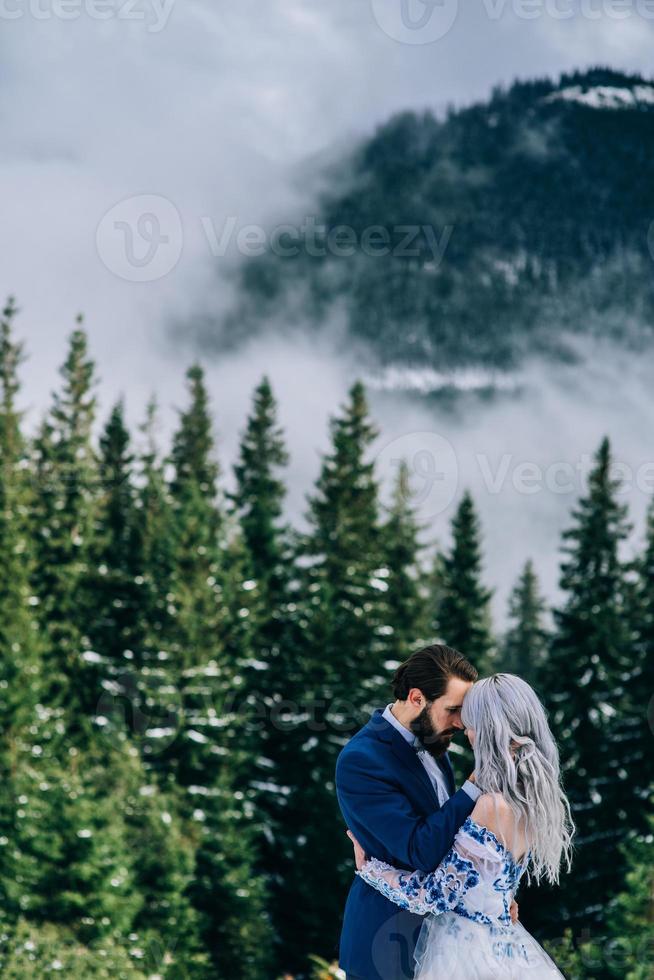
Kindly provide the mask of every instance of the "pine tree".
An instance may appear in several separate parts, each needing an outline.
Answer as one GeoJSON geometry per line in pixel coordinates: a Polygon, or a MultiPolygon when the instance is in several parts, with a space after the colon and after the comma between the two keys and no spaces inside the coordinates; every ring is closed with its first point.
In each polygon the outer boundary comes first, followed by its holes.
{"type": "Polygon", "coordinates": [[[288,457],[277,421],[277,405],[268,379],[264,378],[254,393],[253,408],[240,444],[239,456],[235,466],[236,490],[230,496],[241,533],[233,535],[232,554],[229,565],[233,572],[240,571],[231,584],[249,594],[249,615],[239,617],[241,627],[248,625],[248,636],[235,637],[236,642],[246,643],[253,653],[251,659],[243,664],[243,696],[250,715],[254,738],[252,746],[253,755],[260,761],[251,776],[259,783],[258,803],[274,823],[278,818],[279,793],[265,789],[274,785],[283,752],[279,731],[271,722],[286,693],[285,687],[291,666],[287,659],[289,622],[289,588],[293,567],[286,530],[281,524],[285,488],[278,471],[287,465],[288,457]],[[242,542],[239,563],[234,552],[240,538],[242,542]]]}
{"type": "MultiPolygon", "coordinates": [[[[180,412],[179,425],[174,437],[171,458],[174,471],[171,487],[175,499],[181,502],[199,492],[212,501],[216,499],[219,467],[214,455],[214,442],[208,395],[202,367],[196,363],[189,368],[187,376],[190,403],[187,409],[180,412]]],[[[212,527],[219,525],[219,513],[213,515],[212,527]]]]}
{"type": "Polygon", "coordinates": [[[379,574],[384,559],[380,522],[379,489],[374,473],[374,464],[365,457],[378,432],[369,418],[364,386],[358,382],[352,388],[342,416],[333,418],[330,424],[332,448],[323,459],[322,470],[314,493],[309,499],[309,533],[306,539],[303,560],[308,566],[309,614],[317,639],[325,643],[325,651],[316,651],[316,662],[310,666],[326,676],[327,682],[351,680],[353,667],[363,686],[363,702],[376,707],[375,698],[385,679],[380,676],[383,666],[384,640],[380,638],[380,627],[385,626],[383,597],[389,587],[379,574]],[[342,636],[350,637],[350,650],[343,650],[342,636]]]}
{"type": "Polygon", "coordinates": [[[0,322],[0,555],[0,667],[0,738],[6,750],[17,733],[30,720],[40,684],[40,643],[33,611],[35,602],[30,581],[34,562],[32,541],[33,527],[31,523],[32,489],[29,482],[28,447],[21,431],[22,413],[16,408],[16,399],[20,390],[18,370],[23,360],[23,346],[13,340],[13,320],[18,311],[11,297],[4,308],[0,322]]]}
{"type": "Polygon", "coordinates": [[[170,599],[171,612],[170,637],[163,657],[169,666],[170,680],[180,693],[182,715],[175,741],[162,753],[159,761],[166,766],[170,764],[180,785],[187,787],[203,780],[213,781],[220,751],[225,752],[224,735],[220,728],[229,726],[230,716],[220,717],[216,709],[223,706],[219,691],[230,688],[230,683],[238,673],[237,665],[227,665],[223,656],[223,643],[228,613],[224,592],[222,537],[224,516],[219,507],[218,486],[219,468],[215,456],[208,396],[201,367],[195,364],[187,373],[190,404],[180,415],[179,426],[174,435],[171,457],[172,474],[170,489],[174,527],[174,568],[170,599]],[[213,744],[220,733],[222,749],[213,744]]]}
{"type": "Polygon", "coordinates": [[[126,652],[130,661],[142,644],[143,629],[141,615],[142,590],[140,584],[139,554],[136,533],[136,517],[135,489],[132,482],[133,457],[130,450],[130,437],[125,425],[123,403],[119,402],[113,409],[100,439],[100,454],[98,466],[98,497],[95,515],[95,530],[90,551],[90,571],[85,589],[89,594],[88,634],[92,648],[100,654],[114,670],[124,667],[126,652]]]}
{"type": "Polygon", "coordinates": [[[391,660],[398,663],[404,660],[428,638],[428,627],[427,578],[420,562],[421,545],[419,538],[422,528],[417,520],[412,504],[413,495],[410,484],[410,472],[406,462],[402,461],[393,491],[393,495],[382,534],[388,588],[386,598],[387,629],[389,633],[388,650],[391,660]]]}
{"type": "Polygon", "coordinates": [[[11,874],[5,881],[7,899],[0,913],[4,933],[11,935],[20,925],[21,919],[38,929],[57,928],[61,939],[92,950],[110,943],[131,951],[140,964],[168,980],[208,980],[213,975],[200,935],[199,921],[186,894],[194,866],[194,843],[183,836],[173,803],[147,782],[137,750],[125,740],[93,745],[83,753],[69,743],[59,728],[44,715],[30,729],[33,744],[14,780],[18,805],[14,834],[7,844],[11,874]]]}
{"type": "MultiPolygon", "coordinates": [[[[142,465],[144,478],[140,493],[134,484],[134,463],[122,402],[117,403],[100,438],[99,482],[100,492],[94,548],[94,571],[89,583],[91,622],[89,632],[94,649],[100,652],[114,693],[103,695],[100,706],[107,718],[104,735],[124,737],[128,733],[151,763],[151,748],[161,749],[161,732],[173,729],[165,744],[174,738],[180,719],[177,697],[167,695],[174,686],[157,640],[165,640],[172,619],[165,606],[172,579],[175,541],[172,532],[172,509],[154,444],[155,404],[148,405],[145,433],[148,443],[142,465]]],[[[143,900],[132,926],[143,951],[142,963],[166,978],[198,980],[212,976],[210,960],[202,945],[197,914],[186,894],[194,869],[195,848],[180,821],[178,796],[173,786],[165,796],[156,784],[133,778],[125,789],[125,829],[134,860],[134,890],[143,900]]]]}
{"type": "Polygon", "coordinates": [[[189,894],[193,881],[197,841],[187,831],[177,812],[178,808],[174,794],[164,795],[156,784],[135,778],[126,797],[125,820],[130,845],[134,858],[134,888],[143,901],[132,925],[144,954],[140,960],[148,969],[148,975],[160,975],[170,980],[207,980],[214,975],[209,957],[202,940],[199,915],[193,907],[189,894]]]}
{"type": "Polygon", "coordinates": [[[36,551],[37,562],[34,584],[39,600],[40,621],[47,635],[46,662],[50,704],[65,712],[70,735],[87,737],[97,704],[99,682],[97,668],[92,658],[84,658],[88,641],[85,634],[87,609],[80,599],[88,573],[97,481],[97,462],[91,439],[95,408],[93,362],[89,359],[86,334],[80,325],[72,334],[67,357],[61,369],[63,389],[55,393],[52,409],[40,428],[35,445],[36,501],[35,505],[36,551]]]}
{"type": "MultiPolygon", "coordinates": [[[[632,596],[632,621],[634,625],[633,661],[629,686],[629,717],[626,725],[632,730],[629,742],[633,741],[633,755],[630,759],[631,781],[637,801],[646,799],[654,782],[654,753],[652,749],[652,738],[654,731],[654,500],[648,507],[646,519],[646,540],[644,552],[632,563],[629,577],[632,596]]],[[[636,814],[646,808],[638,806],[636,801],[636,814]]]]}
{"type": "Polygon", "coordinates": [[[69,930],[50,923],[40,926],[21,918],[14,930],[0,934],[0,969],[4,980],[27,980],[32,977],[45,977],[56,972],[70,980],[151,980],[140,968],[141,952],[132,935],[129,948],[111,939],[103,939],[88,946],[82,945],[69,930]]]}
{"type": "Polygon", "coordinates": [[[482,585],[480,529],[471,494],[466,490],[452,521],[452,545],[450,551],[439,559],[440,587],[437,600],[434,629],[443,642],[460,651],[474,664],[482,674],[492,670],[495,647],[491,629],[490,600],[493,592],[482,585]]]}
{"type": "Polygon", "coordinates": [[[543,623],[543,619],[546,607],[538,588],[538,580],[530,558],[525,564],[520,577],[509,598],[509,627],[504,637],[500,667],[504,671],[517,674],[537,689],[547,654],[548,634],[543,623]]]}
{"type": "Polygon", "coordinates": [[[179,427],[174,436],[171,458],[173,473],[170,489],[176,523],[175,588],[177,645],[174,653],[176,661],[182,668],[203,665],[216,656],[225,611],[221,601],[221,556],[220,547],[223,516],[218,504],[218,485],[219,467],[215,459],[211,420],[203,371],[199,365],[195,365],[187,372],[190,400],[188,409],[180,413],[179,427]]]}
{"type": "Polygon", "coordinates": [[[17,309],[11,297],[4,308],[0,322],[0,553],[2,557],[0,564],[0,772],[3,788],[0,804],[0,902],[3,924],[14,923],[20,914],[20,908],[11,891],[16,869],[12,844],[16,834],[20,808],[17,775],[29,759],[29,747],[26,743],[26,736],[41,696],[43,683],[41,668],[42,645],[34,614],[34,598],[31,586],[34,559],[31,521],[32,489],[29,484],[28,447],[21,431],[22,415],[15,404],[20,390],[18,371],[23,359],[23,347],[13,339],[13,323],[17,309]]]}
{"type": "MultiPolygon", "coordinates": [[[[152,591],[152,564],[147,549],[152,539],[152,508],[141,507],[134,477],[135,464],[121,401],[114,406],[100,439],[95,527],[90,549],[89,566],[83,593],[87,611],[87,632],[91,649],[85,656],[95,664],[102,688],[97,704],[95,720],[107,738],[129,736],[137,742],[146,760],[153,746],[161,748],[159,733],[178,724],[177,698],[168,696],[175,689],[168,672],[159,661],[161,650],[153,649],[152,616],[166,598],[152,591]]],[[[164,537],[169,528],[160,527],[155,530],[163,539],[154,546],[162,551],[168,546],[164,537]]],[[[151,492],[149,473],[143,491],[144,497],[151,492]]],[[[153,571],[158,580],[165,573],[162,567],[153,571]]]]}
{"type": "MultiPolygon", "coordinates": [[[[135,664],[138,674],[135,697],[140,717],[138,722],[145,730],[142,748],[144,757],[156,772],[161,785],[168,788],[177,783],[185,789],[203,779],[202,762],[195,758],[206,754],[208,763],[218,756],[211,737],[208,741],[211,751],[199,748],[208,740],[198,734],[196,722],[220,724],[217,708],[221,705],[216,689],[221,663],[221,628],[225,618],[221,577],[220,528],[223,520],[217,506],[218,465],[213,458],[213,439],[202,370],[196,365],[187,372],[190,406],[181,413],[169,460],[161,461],[155,439],[156,403],[151,399],[143,431],[147,444],[140,460],[141,487],[137,499],[136,548],[142,571],[144,639],[135,664]],[[201,679],[208,674],[207,685],[201,679]]],[[[192,805],[181,795],[187,811],[192,805]]],[[[211,781],[213,769],[203,777],[211,781]]]]}
{"type": "Polygon", "coordinates": [[[238,514],[253,576],[259,580],[274,588],[281,572],[280,565],[283,559],[279,521],[282,516],[285,487],[277,472],[288,464],[288,454],[285,448],[282,431],[277,422],[277,403],[268,378],[264,377],[254,392],[253,408],[240,444],[239,458],[234,468],[237,484],[236,492],[231,496],[238,514]]]}
{"type": "MultiPolygon", "coordinates": [[[[261,838],[258,844],[262,868],[270,882],[270,901],[277,934],[283,933],[284,903],[284,883],[289,872],[286,822],[289,774],[298,767],[283,722],[284,712],[298,667],[295,656],[299,643],[298,630],[293,614],[293,590],[297,588],[293,549],[288,530],[282,523],[283,503],[286,491],[279,472],[288,464],[288,456],[277,418],[277,404],[269,381],[265,376],[254,392],[253,405],[241,442],[238,460],[235,466],[236,490],[231,496],[242,534],[241,579],[248,582],[250,616],[240,619],[241,626],[249,625],[249,635],[240,639],[252,652],[252,657],[243,667],[243,702],[248,718],[250,766],[246,774],[261,827],[261,838]]],[[[279,971],[284,967],[283,941],[278,941],[279,971]]],[[[230,567],[235,570],[237,563],[230,560],[230,567]]]]}
{"type": "Polygon", "coordinates": [[[54,726],[42,719],[32,730],[33,740],[31,759],[26,759],[15,779],[19,804],[16,832],[10,843],[14,873],[8,887],[10,899],[30,921],[42,925],[49,922],[68,929],[84,944],[129,934],[142,900],[134,886],[133,861],[121,808],[126,755],[124,749],[108,754],[104,745],[99,753],[92,749],[82,753],[54,726]]]}
{"type": "Polygon", "coordinates": [[[572,980],[652,980],[653,973],[652,952],[654,945],[654,873],[651,858],[652,845],[654,841],[654,815],[651,792],[643,807],[645,829],[641,831],[631,829],[626,842],[621,849],[625,862],[625,875],[619,892],[612,901],[607,912],[606,932],[601,935],[584,926],[576,937],[571,929],[564,930],[563,936],[545,945],[559,967],[572,980]]]}
{"type": "Polygon", "coordinates": [[[565,786],[571,802],[577,831],[573,870],[553,894],[542,888],[534,898],[534,913],[545,930],[551,922],[559,930],[562,919],[573,927],[597,929],[615,889],[615,882],[623,867],[619,849],[626,827],[634,824],[629,811],[628,772],[625,766],[621,727],[625,700],[624,677],[628,676],[631,647],[630,625],[626,601],[625,569],[619,554],[620,543],[630,534],[626,506],[618,502],[619,480],[612,475],[609,441],[605,438],[598,449],[588,483],[588,491],[573,510],[574,525],[563,533],[560,585],[566,597],[562,607],[554,610],[555,628],[545,675],[543,693],[560,748],[565,786]]]}
{"type": "Polygon", "coordinates": [[[251,810],[244,802],[242,793],[235,790],[228,771],[224,769],[216,784],[204,792],[195,815],[201,829],[195,869],[189,891],[194,907],[199,912],[201,933],[210,955],[219,980],[254,980],[271,975],[272,935],[267,908],[267,892],[263,878],[254,871],[253,853],[256,849],[256,834],[253,827],[251,810]]]}
{"type": "Polygon", "coordinates": [[[249,581],[243,579],[243,548],[221,507],[208,396],[201,367],[194,365],[188,372],[190,405],[181,415],[171,454],[173,473],[170,487],[176,531],[171,658],[177,668],[183,715],[178,734],[161,759],[170,764],[182,791],[182,812],[199,836],[191,898],[202,919],[202,934],[219,976],[253,980],[273,945],[263,913],[265,885],[257,871],[256,834],[248,801],[238,787],[247,756],[239,707],[243,686],[242,665],[252,653],[249,646],[251,610],[249,581]],[[231,905],[238,912],[239,922],[218,911],[231,905]]]}
{"type": "Polygon", "coordinates": [[[141,652],[135,650],[136,666],[150,665],[158,650],[163,650],[168,643],[174,618],[173,593],[177,544],[173,502],[166,479],[165,464],[161,459],[156,437],[157,421],[157,403],[153,397],[148,403],[145,421],[141,427],[141,433],[145,440],[145,447],[139,458],[138,469],[139,488],[136,497],[135,546],[138,557],[137,561],[143,580],[141,591],[145,635],[141,652]]]}
{"type": "Polygon", "coordinates": [[[253,769],[253,753],[258,741],[246,699],[245,675],[252,658],[253,611],[257,603],[256,591],[244,576],[246,559],[241,537],[226,516],[222,552],[225,564],[221,577],[221,598],[226,610],[215,660],[184,671],[184,724],[172,749],[179,756],[178,773],[186,793],[183,811],[188,814],[197,843],[194,871],[188,892],[199,918],[199,930],[219,980],[250,980],[269,975],[273,949],[273,933],[269,919],[268,889],[260,854],[265,817],[256,806],[259,794],[247,778],[253,769]]]}
{"type": "Polygon", "coordinates": [[[651,980],[654,972],[653,954],[654,948],[654,864],[652,860],[652,851],[654,844],[654,789],[650,788],[649,797],[644,800],[645,830],[641,832],[632,832],[624,847],[626,870],[623,888],[611,910],[609,929],[613,939],[613,947],[611,951],[611,972],[614,977],[626,980],[651,980]]]}
{"type": "MultiPolygon", "coordinates": [[[[163,785],[174,786],[174,774],[163,760],[167,748],[176,739],[183,721],[182,695],[179,684],[180,669],[170,655],[175,640],[175,587],[177,540],[177,529],[173,504],[156,438],[157,421],[157,404],[153,397],[148,403],[145,420],[140,428],[145,444],[137,463],[134,541],[135,563],[139,570],[141,633],[140,643],[134,650],[134,657],[120,680],[122,691],[127,695],[130,712],[127,726],[138,739],[145,764],[154,771],[163,785]]],[[[119,715],[122,709],[119,702],[115,707],[119,715]]]]}
{"type": "Polygon", "coordinates": [[[298,762],[291,772],[292,783],[288,811],[289,870],[286,882],[284,937],[286,949],[295,954],[287,969],[306,969],[306,950],[331,957],[335,938],[325,927],[325,923],[338,923],[352,866],[335,797],[334,771],[337,754],[387,693],[386,580],[379,575],[383,562],[378,493],[373,463],[366,458],[377,431],[369,419],[364,387],[356,382],[342,413],[330,421],[331,448],[324,458],[314,493],[309,499],[309,528],[300,557],[305,600],[297,618],[304,636],[301,657],[303,675],[291,698],[296,702],[296,721],[288,732],[289,745],[298,762]],[[330,855],[319,890],[311,883],[316,852],[330,855]],[[304,936],[298,963],[297,936],[304,936]]]}

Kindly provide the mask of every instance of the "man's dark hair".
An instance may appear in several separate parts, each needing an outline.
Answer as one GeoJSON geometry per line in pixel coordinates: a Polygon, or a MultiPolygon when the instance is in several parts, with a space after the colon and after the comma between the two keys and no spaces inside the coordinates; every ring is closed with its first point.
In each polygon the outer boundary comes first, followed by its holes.
{"type": "Polygon", "coordinates": [[[477,669],[458,651],[443,644],[432,644],[416,651],[403,663],[397,668],[392,681],[393,692],[396,700],[406,700],[411,689],[418,688],[429,702],[441,697],[445,693],[449,679],[455,677],[465,681],[474,682],[478,677],[477,669]]]}

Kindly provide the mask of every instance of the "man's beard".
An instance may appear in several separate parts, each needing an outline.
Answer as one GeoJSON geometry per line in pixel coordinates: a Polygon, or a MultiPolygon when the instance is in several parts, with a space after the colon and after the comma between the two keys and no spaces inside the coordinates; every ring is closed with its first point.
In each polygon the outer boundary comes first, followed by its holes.
{"type": "Polygon", "coordinates": [[[449,729],[443,732],[437,732],[431,720],[429,713],[429,706],[425,706],[418,717],[409,724],[412,731],[420,740],[426,751],[436,759],[440,758],[446,753],[450,746],[451,740],[450,736],[454,734],[457,729],[449,729]]]}

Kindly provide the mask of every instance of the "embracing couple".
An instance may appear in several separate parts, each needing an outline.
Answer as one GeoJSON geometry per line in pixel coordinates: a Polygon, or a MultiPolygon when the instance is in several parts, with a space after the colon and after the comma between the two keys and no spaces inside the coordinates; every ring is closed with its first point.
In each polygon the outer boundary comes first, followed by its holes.
{"type": "Polygon", "coordinates": [[[374,712],[368,724],[353,737],[340,754],[335,774],[338,799],[355,850],[356,875],[347,900],[340,946],[340,965],[349,980],[486,980],[493,978],[553,978],[562,976],[550,958],[518,921],[514,892],[525,871],[529,880],[557,883],[561,866],[569,868],[573,827],[569,806],[560,784],[558,751],[542,705],[530,685],[513,674],[496,674],[478,681],[476,669],[456,650],[438,643],[415,652],[396,672],[393,679],[394,702],[374,712]],[[474,751],[475,771],[457,792],[447,751],[454,734],[463,729],[474,751]]]}

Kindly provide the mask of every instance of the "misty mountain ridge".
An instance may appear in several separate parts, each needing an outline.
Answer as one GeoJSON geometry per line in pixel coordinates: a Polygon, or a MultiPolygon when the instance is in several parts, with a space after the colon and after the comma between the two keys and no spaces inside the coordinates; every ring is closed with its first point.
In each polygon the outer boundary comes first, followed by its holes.
{"type": "Polygon", "coordinates": [[[560,76],[560,80],[539,79],[494,89],[488,101],[448,111],[439,119],[434,112],[403,112],[395,116],[322,172],[310,241],[300,223],[280,240],[296,252],[291,258],[269,248],[262,256],[240,260],[236,273],[237,301],[219,324],[211,317],[195,329],[202,346],[233,347],[268,330],[330,331],[338,318],[341,339],[369,352],[371,382],[381,390],[412,389],[425,392],[453,386],[462,390],[512,389],[510,377],[529,356],[574,362],[579,352],[573,338],[599,338],[637,349],[648,346],[654,333],[653,234],[649,226],[654,218],[654,84],[640,76],[600,68],[560,76]],[[315,233],[319,225],[330,231],[346,225],[356,245],[346,257],[315,233]],[[362,247],[378,227],[384,229],[386,248],[362,247]]]}

